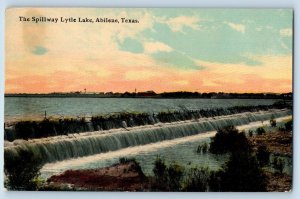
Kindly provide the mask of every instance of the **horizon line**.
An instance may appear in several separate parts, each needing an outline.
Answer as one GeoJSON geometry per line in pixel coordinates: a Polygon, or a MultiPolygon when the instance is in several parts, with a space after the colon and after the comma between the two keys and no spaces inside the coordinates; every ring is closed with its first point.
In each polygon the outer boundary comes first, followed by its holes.
{"type": "Polygon", "coordinates": [[[59,92],[55,91],[46,93],[36,93],[38,92],[32,93],[27,92],[9,93],[4,93],[4,95],[11,94],[101,94],[112,93],[116,94],[133,93],[139,94],[138,93],[152,92],[156,94],[171,93],[177,93],[181,92],[192,93],[200,93],[198,94],[207,93],[211,93],[222,94],[220,93],[227,94],[282,94],[293,93],[293,91],[285,92],[272,92],[268,91],[264,92],[232,92],[216,91],[208,92],[190,91],[170,91],[156,92],[152,90],[148,90],[146,91],[138,91],[140,92],[130,91],[119,92],[109,91],[106,92],[102,91],[75,91],[59,92]]]}

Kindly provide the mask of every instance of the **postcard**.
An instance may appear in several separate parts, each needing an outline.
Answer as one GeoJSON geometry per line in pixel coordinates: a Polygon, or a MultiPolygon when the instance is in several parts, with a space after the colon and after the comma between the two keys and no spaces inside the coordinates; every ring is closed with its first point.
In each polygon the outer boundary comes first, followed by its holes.
{"type": "Polygon", "coordinates": [[[190,8],[28,8],[10,8],[6,9],[5,40],[5,106],[4,137],[4,188],[9,191],[120,191],[161,192],[287,192],[292,190],[293,168],[292,150],[293,136],[293,60],[293,9],[212,9],[190,8]]]}

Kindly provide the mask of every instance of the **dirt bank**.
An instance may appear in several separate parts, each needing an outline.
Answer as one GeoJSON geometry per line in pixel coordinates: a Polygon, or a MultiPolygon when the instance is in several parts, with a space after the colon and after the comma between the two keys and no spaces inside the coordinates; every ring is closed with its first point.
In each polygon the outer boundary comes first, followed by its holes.
{"type": "Polygon", "coordinates": [[[115,191],[148,191],[149,187],[148,178],[144,176],[139,165],[134,161],[130,161],[125,163],[121,163],[113,166],[99,169],[81,170],[69,170],[60,175],[53,176],[47,180],[53,187],[58,186],[62,186],[63,184],[67,184],[71,187],[76,190],[115,191]]]}
{"type": "Polygon", "coordinates": [[[267,147],[267,150],[271,152],[272,154],[285,156],[292,157],[292,143],[293,141],[292,132],[284,131],[279,131],[277,132],[269,132],[262,135],[258,135],[254,137],[250,137],[249,139],[250,143],[256,150],[258,147],[263,145],[267,147]]]}
{"type": "Polygon", "coordinates": [[[287,192],[292,190],[292,176],[286,175],[288,174],[283,174],[266,172],[265,173],[267,177],[267,191],[270,192],[287,192]]]}

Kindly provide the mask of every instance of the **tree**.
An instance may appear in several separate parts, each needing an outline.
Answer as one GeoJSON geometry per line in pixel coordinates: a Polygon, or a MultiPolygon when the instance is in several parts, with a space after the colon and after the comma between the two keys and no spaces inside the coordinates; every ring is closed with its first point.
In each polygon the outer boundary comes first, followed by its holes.
{"type": "Polygon", "coordinates": [[[277,124],[274,116],[272,114],[271,120],[270,118],[270,123],[271,127],[276,127],[276,123],[277,124]]]}
{"type": "Polygon", "coordinates": [[[260,145],[258,148],[256,153],[257,159],[261,167],[265,166],[269,164],[270,154],[270,153],[265,145],[260,145]]]}
{"type": "Polygon", "coordinates": [[[37,188],[36,178],[40,175],[39,170],[41,169],[42,165],[42,161],[41,157],[38,157],[34,155],[32,151],[27,150],[23,149],[20,149],[17,154],[11,155],[5,154],[4,159],[4,168],[5,174],[7,178],[7,188],[13,190],[36,190],[37,188]]]}
{"type": "Polygon", "coordinates": [[[183,167],[177,163],[173,162],[168,166],[166,166],[165,162],[159,157],[158,157],[155,162],[155,167],[154,165],[153,171],[155,179],[154,188],[155,190],[164,191],[180,191],[181,189],[181,183],[184,172],[184,167],[183,167]]]}
{"type": "Polygon", "coordinates": [[[292,131],[293,129],[293,120],[289,120],[289,121],[285,123],[285,130],[288,131],[292,131]]]}
{"type": "Polygon", "coordinates": [[[217,134],[211,139],[210,148],[210,152],[216,154],[223,154],[228,152],[239,151],[249,151],[250,147],[250,146],[244,132],[240,132],[233,126],[228,126],[218,130],[217,134]]]}
{"type": "Polygon", "coordinates": [[[263,173],[257,161],[255,156],[248,152],[236,152],[231,154],[229,161],[223,166],[223,172],[219,172],[220,182],[220,191],[246,191],[250,192],[261,191],[266,191],[266,177],[263,173]]]}
{"type": "Polygon", "coordinates": [[[180,191],[181,189],[181,181],[183,176],[184,170],[184,168],[180,165],[177,163],[173,162],[173,163],[169,165],[168,172],[168,180],[169,190],[172,191],[180,191]]]}
{"type": "Polygon", "coordinates": [[[257,128],[256,131],[257,135],[263,135],[265,133],[265,129],[261,127],[257,128]]]}
{"type": "Polygon", "coordinates": [[[166,189],[167,181],[168,177],[167,174],[167,167],[164,161],[159,157],[157,157],[155,161],[153,171],[155,179],[155,183],[154,187],[157,189],[166,189]]]}

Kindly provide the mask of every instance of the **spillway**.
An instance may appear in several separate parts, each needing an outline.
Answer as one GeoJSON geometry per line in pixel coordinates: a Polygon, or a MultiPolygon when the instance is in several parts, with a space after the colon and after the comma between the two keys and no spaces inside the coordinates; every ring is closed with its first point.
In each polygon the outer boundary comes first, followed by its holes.
{"type": "Polygon", "coordinates": [[[160,123],[153,125],[148,125],[136,127],[109,130],[105,131],[99,131],[74,134],[67,136],[60,136],[38,139],[26,140],[16,140],[13,142],[5,142],[5,156],[12,157],[17,156],[20,149],[30,150],[36,155],[42,157],[44,162],[53,162],[73,158],[86,156],[110,151],[114,151],[128,147],[139,146],[152,143],[184,137],[215,130],[230,125],[238,126],[248,124],[252,122],[269,120],[272,116],[276,118],[291,115],[292,111],[287,109],[277,110],[273,109],[273,110],[254,112],[249,112],[223,116],[176,122],[168,123],[160,123]]]}

